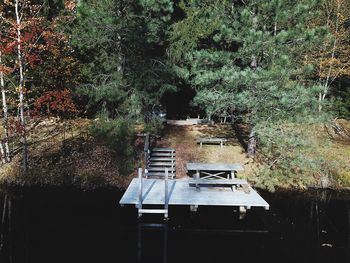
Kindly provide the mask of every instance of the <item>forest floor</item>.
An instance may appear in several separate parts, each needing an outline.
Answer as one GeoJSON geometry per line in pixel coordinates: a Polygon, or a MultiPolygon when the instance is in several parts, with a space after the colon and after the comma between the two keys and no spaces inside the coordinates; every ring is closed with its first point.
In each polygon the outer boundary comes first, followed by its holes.
{"type": "MultiPolygon", "coordinates": [[[[101,141],[93,137],[90,132],[91,124],[95,121],[86,119],[62,120],[52,118],[33,123],[28,139],[29,145],[29,172],[24,176],[21,172],[21,145],[10,145],[15,154],[11,163],[2,165],[0,169],[0,185],[21,186],[73,186],[84,189],[92,189],[109,187],[118,188],[125,188],[136,174],[137,167],[142,166],[142,151],[144,142],[142,137],[137,138],[134,144],[135,154],[134,171],[126,170],[121,167],[126,163],[116,152],[101,141]]],[[[220,163],[241,163],[246,171],[237,173],[238,177],[245,178],[253,183],[259,181],[259,173],[263,164],[257,162],[247,157],[245,149],[247,140],[246,128],[242,125],[234,126],[227,124],[217,124],[213,125],[197,125],[183,126],[167,125],[164,130],[162,136],[156,141],[156,145],[162,147],[174,147],[176,151],[176,174],[178,179],[187,176],[186,165],[189,162],[220,163]],[[228,141],[222,149],[219,145],[203,145],[202,149],[195,140],[200,137],[227,137],[228,141]]],[[[350,142],[336,132],[324,129],[324,127],[316,127],[314,132],[317,143],[317,152],[327,161],[335,163],[334,176],[327,187],[342,189],[350,187],[350,142]]],[[[350,132],[350,121],[341,120],[342,127],[350,132]]],[[[312,186],[320,186],[320,177],[315,176],[311,181],[312,186]]],[[[139,126],[136,132],[142,131],[139,126]]]]}
{"type": "Polygon", "coordinates": [[[32,124],[30,130],[28,138],[28,158],[29,162],[27,175],[23,175],[21,168],[22,162],[21,145],[11,144],[11,149],[15,149],[15,153],[10,164],[3,164],[0,170],[0,184],[12,186],[73,186],[84,189],[92,189],[104,187],[114,187],[125,188],[131,179],[132,175],[126,176],[120,176],[120,163],[123,163],[114,151],[109,148],[100,141],[91,136],[89,129],[94,120],[83,119],[63,120],[55,118],[49,118],[32,124]]]}
{"type": "Polygon", "coordinates": [[[214,125],[198,125],[182,126],[168,125],[164,131],[164,135],[161,139],[157,141],[157,146],[162,147],[172,147],[176,149],[176,174],[177,178],[187,177],[186,163],[190,162],[215,163],[239,163],[244,166],[246,175],[251,174],[255,164],[247,157],[244,149],[238,139],[234,130],[227,124],[216,124],[214,125]],[[197,144],[196,139],[199,138],[210,138],[208,137],[226,138],[228,140],[222,148],[218,145],[211,145],[205,144],[201,147],[197,144]]]}
{"type": "MultiPolygon", "coordinates": [[[[246,171],[238,173],[238,177],[245,178],[253,182],[259,182],[259,172],[264,165],[247,157],[245,149],[247,142],[247,129],[242,125],[216,124],[214,125],[198,125],[182,126],[168,125],[164,131],[163,137],[157,141],[157,146],[162,147],[174,147],[176,150],[176,176],[179,178],[187,176],[186,163],[191,162],[218,163],[240,163],[246,171]],[[220,137],[228,139],[228,143],[222,148],[218,145],[204,145],[201,149],[195,139],[201,137],[220,137]]],[[[328,178],[325,186],[324,176],[318,174],[314,175],[310,179],[310,186],[315,187],[323,187],[339,189],[348,189],[350,186],[350,140],[345,139],[336,132],[320,126],[321,127],[314,127],[315,147],[318,158],[322,157],[326,163],[333,164],[333,174],[332,178],[328,178]]],[[[340,120],[338,122],[348,133],[350,130],[350,121],[340,120]]],[[[278,178],[273,178],[278,184],[278,178]]],[[[282,187],[289,188],[288,184],[282,187]]],[[[279,188],[280,185],[273,185],[279,188]]]]}

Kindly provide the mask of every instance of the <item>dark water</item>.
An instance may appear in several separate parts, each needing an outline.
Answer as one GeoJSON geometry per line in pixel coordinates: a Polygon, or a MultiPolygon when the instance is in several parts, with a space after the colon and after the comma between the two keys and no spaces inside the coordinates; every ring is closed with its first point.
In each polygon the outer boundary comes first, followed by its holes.
{"type": "Polygon", "coordinates": [[[271,205],[271,211],[256,209],[249,210],[244,219],[239,219],[232,209],[224,208],[199,209],[197,214],[190,213],[188,208],[175,207],[170,210],[171,221],[164,225],[159,215],[146,217],[140,223],[136,218],[135,208],[120,208],[117,204],[122,194],[115,191],[83,192],[75,190],[36,190],[32,189],[0,194],[1,229],[0,244],[0,262],[26,262],[30,263],[51,262],[197,262],[331,262],[350,263],[350,208],[349,195],[327,191],[308,194],[261,194],[271,205]]]}

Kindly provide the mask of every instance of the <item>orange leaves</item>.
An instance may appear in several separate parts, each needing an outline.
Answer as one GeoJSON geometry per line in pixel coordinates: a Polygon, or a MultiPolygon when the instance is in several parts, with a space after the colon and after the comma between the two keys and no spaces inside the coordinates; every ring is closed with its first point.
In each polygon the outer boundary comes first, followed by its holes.
{"type": "Polygon", "coordinates": [[[8,74],[12,73],[13,71],[13,69],[2,64],[0,64],[0,72],[4,73],[5,75],[8,74]]]}
{"type": "Polygon", "coordinates": [[[71,93],[68,89],[61,91],[50,91],[46,92],[35,101],[34,106],[37,112],[44,114],[56,114],[62,116],[70,116],[77,113],[77,109],[73,101],[71,93]]]}
{"type": "Polygon", "coordinates": [[[13,41],[9,43],[6,43],[1,49],[4,55],[5,53],[5,55],[8,54],[12,53],[14,49],[16,46],[17,42],[13,41]]]}
{"type": "Polygon", "coordinates": [[[306,59],[306,62],[314,64],[317,69],[317,74],[320,79],[334,79],[342,77],[350,77],[350,23],[349,25],[350,17],[350,2],[347,0],[330,0],[325,2],[321,11],[325,14],[319,18],[320,19],[314,22],[319,25],[323,25],[327,27],[331,36],[325,39],[320,45],[318,50],[308,55],[306,59]]]}
{"type": "Polygon", "coordinates": [[[71,11],[75,9],[76,5],[75,0],[64,0],[64,4],[66,9],[71,10],[71,11]]]}
{"type": "Polygon", "coordinates": [[[40,64],[42,60],[41,60],[39,56],[35,54],[25,54],[25,57],[27,62],[32,69],[33,69],[39,64],[40,64]]]}

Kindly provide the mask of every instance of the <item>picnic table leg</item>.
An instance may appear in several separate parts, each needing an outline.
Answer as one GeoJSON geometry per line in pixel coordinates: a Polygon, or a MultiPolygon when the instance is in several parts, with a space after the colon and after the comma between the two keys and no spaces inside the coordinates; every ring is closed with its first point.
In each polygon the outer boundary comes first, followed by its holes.
{"type": "Polygon", "coordinates": [[[223,141],[220,142],[220,147],[223,148],[223,141]]]}
{"type": "Polygon", "coordinates": [[[234,179],[235,177],[235,171],[231,171],[230,173],[231,175],[231,179],[234,179]]]}
{"type": "Polygon", "coordinates": [[[200,173],[199,170],[196,170],[195,178],[196,180],[196,190],[199,191],[199,187],[198,182],[200,177],[200,173]]]}

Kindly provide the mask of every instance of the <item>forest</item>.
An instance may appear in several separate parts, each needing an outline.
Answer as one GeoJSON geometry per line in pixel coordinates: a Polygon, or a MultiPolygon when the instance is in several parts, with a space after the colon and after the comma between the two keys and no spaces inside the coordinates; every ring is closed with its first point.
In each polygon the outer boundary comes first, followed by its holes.
{"type": "Polygon", "coordinates": [[[208,120],[218,122],[222,120],[237,126],[245,139],[247,154],[257,167],[251,180],[259,187],[271,189],[288,187],[303,188],[311,186],[344,188],[350,185],[350,0],[344,0],[70,0],[2,0],[0,7],[0,64],[1,112],[2,124],[0,140],[1,165],[0,172],[0,183],[14,185],[75,185],[84,187],[109,186],[120,186],[139,164],[142,142],[136,135],[140,133],[162,134],[164,124],[157,114],[157,108],[168,108],[168,117],[182,118],[199,116],[208,120]],[[188,100],[187,111],[173,99],[182,96],[188,100]]]}

